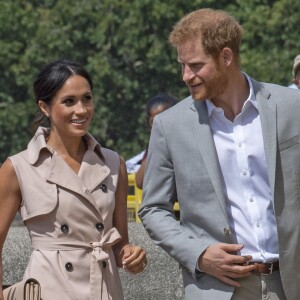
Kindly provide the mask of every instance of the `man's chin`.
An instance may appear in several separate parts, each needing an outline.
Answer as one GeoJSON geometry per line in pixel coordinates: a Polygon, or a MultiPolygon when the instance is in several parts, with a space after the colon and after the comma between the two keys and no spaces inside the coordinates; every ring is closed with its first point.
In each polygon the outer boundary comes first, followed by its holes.
{"type": "Polygon", "coordinates": [[[206,95],[205,95],[198,93],[191,93],[192,98],[196,101],[202,101],[207,99],[206,95]]]}

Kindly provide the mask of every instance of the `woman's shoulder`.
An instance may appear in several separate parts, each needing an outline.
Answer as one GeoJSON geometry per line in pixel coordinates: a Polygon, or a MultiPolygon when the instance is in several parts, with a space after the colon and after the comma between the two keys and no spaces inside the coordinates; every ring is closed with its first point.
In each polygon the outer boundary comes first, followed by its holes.
{"type": "Polygon", "coordinates": [[[108,167],[117,166],[115,167],[119,168],[120,162],[120,155],[115,151],[107,148],[101,147],[100,152],[103,157],[103,160],[108,167]]]}
{"type": "Polygon", "coordinates": [[[28,163],[28,149],[22,151],[12,155],[7,158],[7,160],[8,160],[14,165],[18,163],[26,162],[27,161],[28,163]]]}
{"type": "Polygon", "coordinates": [[[101,147],[101,152],[105,160],[115,160],[115,159],[119,160],[120,155],[115,151],[108,148],[101,147]]]}

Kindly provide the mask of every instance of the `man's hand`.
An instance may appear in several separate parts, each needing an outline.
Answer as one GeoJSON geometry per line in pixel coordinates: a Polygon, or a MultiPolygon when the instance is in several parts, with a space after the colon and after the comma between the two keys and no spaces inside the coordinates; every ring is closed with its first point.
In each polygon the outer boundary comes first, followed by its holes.
{"type": "Polygon", "coordinates": [[[201,271],[211,275],[226,283],[235,287],[240,287],[240,284],[232,278],[239,278],[248,276],[252,273],[250,272],[255,269],[255,265],[247,265],[243,266],[244,263],[246,263],[252,259],[251,255],[245,256],[241,256],[234,254],[241,250],[244,246],[240,244],[229,244],[221,243],[209,246],[201,255],[198,260],[198,265],[201,271]]]}

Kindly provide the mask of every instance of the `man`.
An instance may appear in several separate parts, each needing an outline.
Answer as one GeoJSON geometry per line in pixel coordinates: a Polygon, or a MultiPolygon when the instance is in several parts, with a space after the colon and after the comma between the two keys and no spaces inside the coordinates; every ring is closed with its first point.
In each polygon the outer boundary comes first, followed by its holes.
{"type": "Polygon", "coordinates": [[[299,143],[300,131],[300,110],[299,91],[271,84],[259,83],[240,71],[239,50],[243,29],[227,12],[208,9],[201,9],[187,15],[173,28],[169,40],[177,50],[178,60],[182,67],[182,77],[192,95],[168,110],[155,117],[151,135],[143,194],[143,201],[139,214],[146,229],[155,243],[160,246],[181,264],[185,291],[185,298],[189,300],[216,300],[299,299],[300,295],[300,151],[299,143]],[[172,207],[177,197],[180,207],[180,222],[176,221],[172,207]]]}
{"type": "Polygon", "coordinates": [[[291,81],[294,83],[289,86],[291,88],[300,89],[300,54],[296,56],[294,60],[292,73],[293,75],[293,80],[291,81]]]}

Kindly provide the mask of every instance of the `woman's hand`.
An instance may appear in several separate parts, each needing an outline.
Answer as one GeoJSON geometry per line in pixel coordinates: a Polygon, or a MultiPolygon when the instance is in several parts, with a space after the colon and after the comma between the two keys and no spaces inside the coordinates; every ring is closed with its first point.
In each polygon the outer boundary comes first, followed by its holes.
{"type": "Polygon", "coordinates": [[[139,246],[138,246],[131,244],[126,244],[123,248],[121,252],[123,269],[128,272],[132,274],[137,274],[143,272],[147,264],[147,262],[146,253],[144,249],[139,246]]]}

